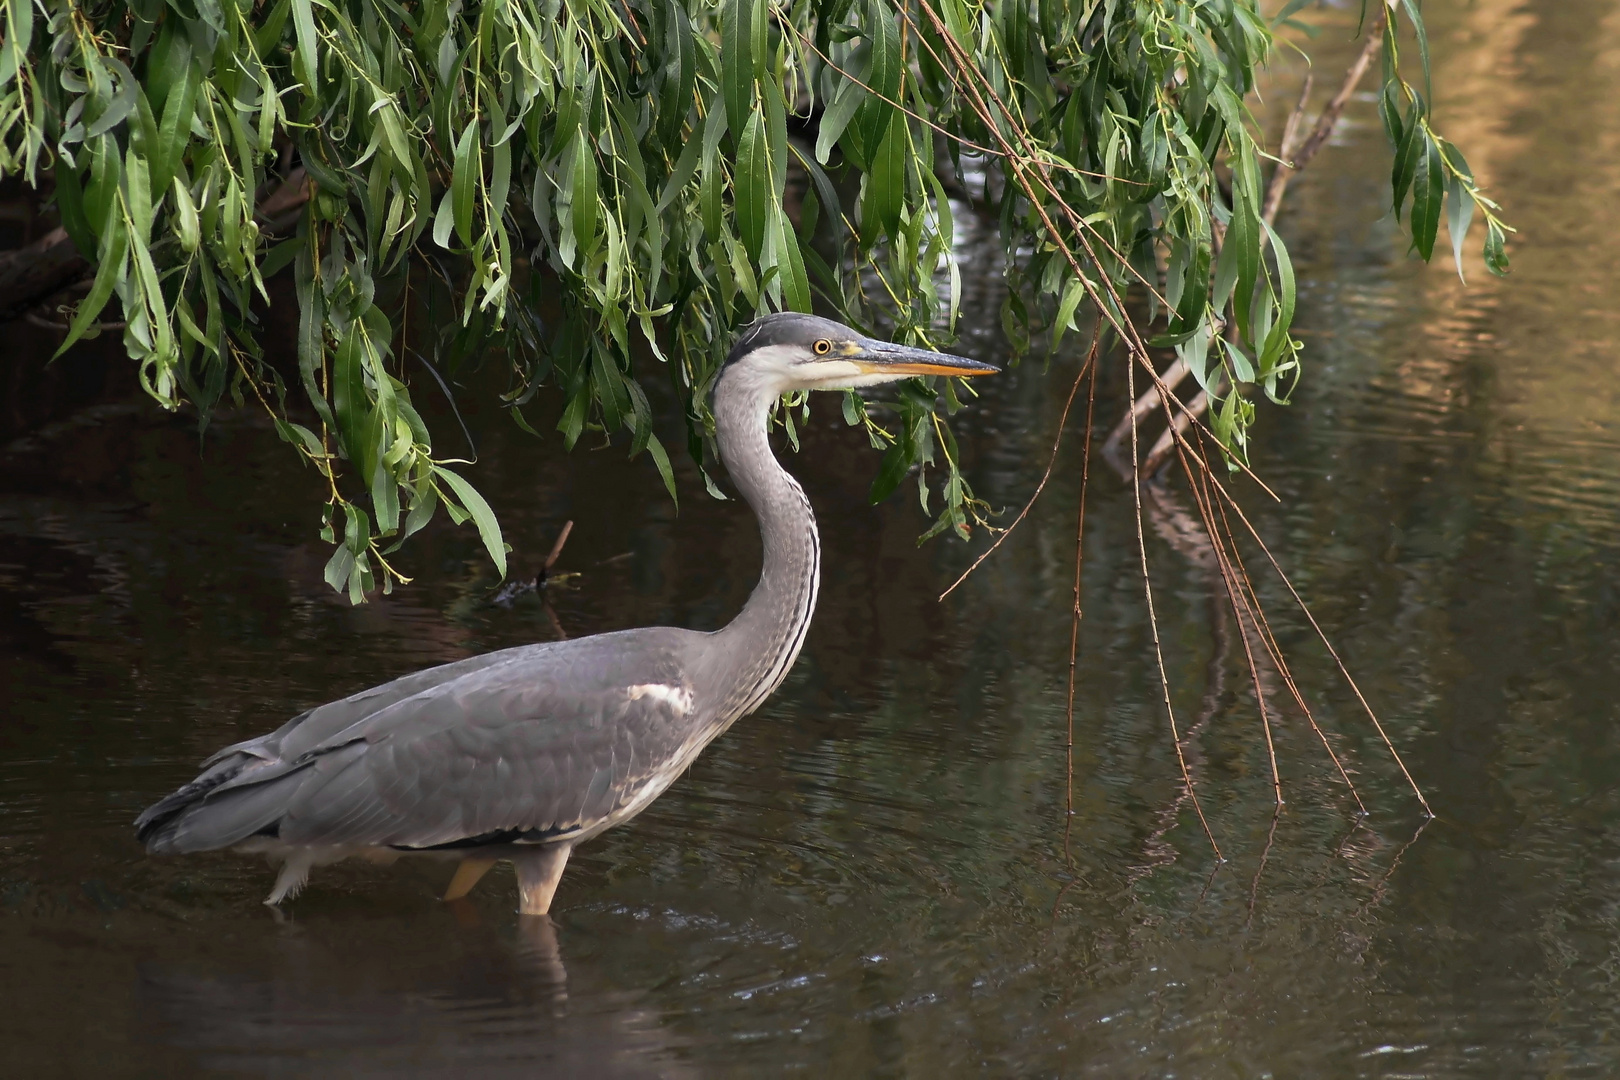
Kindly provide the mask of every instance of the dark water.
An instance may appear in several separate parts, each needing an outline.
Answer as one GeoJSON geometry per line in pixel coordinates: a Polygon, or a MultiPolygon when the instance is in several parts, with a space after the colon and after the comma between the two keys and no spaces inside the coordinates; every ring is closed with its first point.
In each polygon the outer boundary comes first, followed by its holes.
{"type": "MultiPolygon", "coordinates": [[[[579,851],[559,894],[554,930],[519,924],[508,871],[492,875],[463,906],[435,902],[446,872],[431,866],[328,868],[280,920],[259,905],[273,875],[263,863],[232,855],[147,859],[128,822],[220,744],[265,730],[302,708],[423,666],[510,644],[651,623],[719,626],[750,588],[759,546],[745,511],[708,500],[688,471],[678,514],[646,463],[523,437],[494,415],[473,416],[485,485],[525,565],[541,558],[564,519],[577,522],[560,567],[583,575],[542,603],[488,604],[494,582],[471,534],[435,529],[401,563],[416,585],[355,611],[325,590],[312,520],[320,489],[251,413],[221,419],[200,456],[193,432],[140,403],[84,409],[4,450],[0,512],[0,1064],[9,1075],[924,1075],[1613,1075],[1620,1062],[1620,389],[1612,244],[1620,179],[1620,19],[1606,3],[1430,2],[1442,122],[1521,229],[1508,284],[1409,262],[1379,202],[1388,156],[1366,100],[1291,195],[1281,223],[1299,265],[1310,374],[1293,409],[1265,411],[1256,461],[1282,505],[1243,485],[1245,505],[1346,658],[1440,816],[1429,825],[1305,622],[1272,580],[1261,585],[1296,676],[1373,814],[1365,822],[1274,675],[1265,684],[1289,806],[1273,823],[1266,752],[1238,641],[1213,610],[1209,575],[1170,540],[1174,515],[1150,518],[1147,539],[1176,710],[1206,810],[1228,861],[1218,866],[1181,794],[1144,615],[1128,489],[1094,476],[1076,709],[1072,869],[1064,854],[1064,730],[1078,445],[1068,444],[1046,496],[1001,554],[942,605],[934,599],[972,555],[962,544],[913,545],[922,524],[910,491],[873,510],[863,496],[876,461],[824,400],[793,467],[822,516],[827,579],[804,656],[780,694],[719,742],[647,814],[579,851]]],[[[995,505],[1020,505],[1043,468],[1076,358],[1006,375],[957,421],[974,483],[995,505]]],[[[972,281],[975,325],[994,325],[995,280],[972,281]]],[[[1328,33],[1318,63],[1331,73],[1346,49],[1328,33]]],[[[964,350],[993,359],[998,341],[969,333],[964,350]]]]}

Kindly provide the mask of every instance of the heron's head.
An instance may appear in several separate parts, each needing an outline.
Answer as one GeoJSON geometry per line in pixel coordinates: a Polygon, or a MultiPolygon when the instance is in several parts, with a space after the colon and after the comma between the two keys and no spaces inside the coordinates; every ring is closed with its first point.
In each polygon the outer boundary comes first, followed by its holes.
{"type": "Polygon", "coordinates": [[[727,360],[727,371],[746,372],[780,394],[800,390],[834,390],[877,385],[919,375],[974,376],[998,372],[994,366],[956,356],[870,339],[839,323],[812,315],[787,312],[762,317],[743,329],[727,360]]]}

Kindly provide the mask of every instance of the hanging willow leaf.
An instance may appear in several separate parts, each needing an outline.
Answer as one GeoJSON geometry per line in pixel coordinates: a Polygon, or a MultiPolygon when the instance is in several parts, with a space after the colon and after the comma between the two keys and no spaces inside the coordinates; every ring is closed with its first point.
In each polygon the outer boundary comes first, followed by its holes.
{"type": "MultiPolygon", "coordinates": [[[[1004,321],[1015,344],[1029,342],[1041,313],[1055,313],[1054,350],[1093,301],[1118,321],[1145,310],[1166,324],[1143,334],[1174,346],[1206,388],[1252,377],[1274,399],[1299,372],[1292,264],[1261,216],[1267,155],[1248,107],[1272,48],[1271,26],[1256,0],[1005,0],[826,0],[791,6],[756,0],[418,0],[266,0],[262,3],[0,0],[0,179],[35,184],[44,162],[64,230],[96,264],[91,288],[71,318],[67,345],[95,330],[116,299],[139,381],[166,408],[188,400],[202,416],[228,398],[263,401],[289,444],[322,478],[330,543],[345,523],[328,578],[351,598],[398,579],[385,559],[443,503],[452,519],[475,523],[493,560],[505,566],[498,524],[467,476],[447,469],[409,395],[423,383],[456,406],[462,372],[490,356],[511,367],[504,401],[517,422],[539,394],[557,402],[564,446],[592,431],[648,455],[673,497],[676,473],[654,431],[647,380],[673,385],[684,409],[686,446],[700,468],[711,429],[706,397],[739,324],[772,307],[822,310],[902,339],[943,345],[962,295],[950,199],[966,192],[998,218],[1010,284],[1004,321]],[[270,275],[292,269],[298,377],[291,395],[258,346],[270,275]],[[1238,324],[1239,341],[1213,348],[1222,322],[1238,324]],[[1171,252],[1171,279],[1160,290],[1158,252],[1171,252]]],[[[1431,256],[1445,198],[1455,257],[1475,215],[1485,218],[1485,265],[1506,272],[1506,225],[1428,116],[1429,43],[1416,0],[1389,9],[1416,34],[1421,92],[1402,74],[1396,30],[1388,28],[1380,112],[1395,149],[1390,191],[1422,257],[1431,256]]],[[[933,532],[961,533],[983,518],[932,396],[899,390],[898,425],[877,425],[857,398],[847,412],[884,454],[873,494],[891,493],[914,468],[933,532]]],[[[1254,408],[1228,393],[1210,423],[1238,454],[1254,408]]]]}
{"type": "Polygon", "coordinates": [[[750,115],[740,137],[735,182],[736,197],[735,211],[738,230],[751,258],[758,262],[764,243],[766,227],[772,203],[772,177],[763,119],[756,108],[750,115]]]}
{"type": "Polygon", "coordinates": [[[1437,233],[1444,190],[1444,172],[1439,148],[1432,136],[1425,133],[1422,146],[1414,173],[1411,221],[1413,244],[1421,257],[1426,261],[1431,257],[1437,233]]]}

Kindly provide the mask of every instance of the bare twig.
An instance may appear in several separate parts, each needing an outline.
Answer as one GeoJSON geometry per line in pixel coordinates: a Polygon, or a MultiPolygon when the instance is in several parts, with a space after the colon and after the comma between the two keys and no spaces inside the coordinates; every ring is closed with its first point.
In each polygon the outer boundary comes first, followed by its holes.
{"type": "MultiPolygon", "coordinates": [[[[1074,710],[1077,673],[1078,634],[1082,615],[1082,582],[1085,515],[1089,482],[1089,466],[1093,428],[1097,365],[1092,363],[1084,437],[1084,450],[1075,542],[1075,568],[1066,710],[1066,772],[1064,850],[1066,862],[1072,869],[1073,861],[1070,843],[1074,813],[1073,796],[1074,710]]],[[[1096,346],[1094,340],[1093,357],[1096,346]]]]}
{"type": "Polygon", "coordinates": [[[1331,642],[1257,530],[1242,511],[1241,507],[1214,475],[1207,473],[1209,481],[1220,494],[1222,499],[1241,520],[1309,622],[1348,684],[1413,791],[1423,810],[1430,818],[1435,816],[1427,801],[1381,723],[1331,642]]]}
{"type": "Polygon", "coordinates": [[[1010,525],[998,535],[994,543],[976,558],[972,564],[937,598],[942,602],[994,552],[1024,519],[1043,491],[1053,471],[1071,407],[1088,370],[1092,368],[1096,361],[1101,325],[1100,320],[1095,330],[1089,351],[1079,370],[1063,409],[1046,468],[1035,490],[1010,525]]]}
{"type": "MultiPolygon", "coordinates": [[[[1133,422],[1131,430],[1132,469],[1133,479],[1131,486],[1136,513],[1135,520],[1141,574],[1163,697],[1172,734],[1177,758],[1186,792],[1192,803],[1218,861],[1225,861],[1197,797],[1186,761],[1181,736],[1177,728],[1154,605],[1153,592],[1147,562],[1145,538],[1142,521],[1142,498],[1138,457],[1138,425],[1133,422]]],[[[1135,398],[1135,365],[1127,363],[1128,385],[1131,398],[1135,398]]]]}
{"type": "Polygon", "coordinates": [[[557,561],[571,533],[574,524],[572,520],[567,520],[562,528],[555,542],[542,567],[542,572],[549,572],[557,561]]]}
{"type": "Polygon", "coordinates": [[[1139,422],[1159,406],[1161,400],[1160,383],[1170,390],[1174,389],[1188,373],[1188,367],[1179,355],[1160,376],[1159,382],[1145,390],[1111,431],[1104,443],[1104,453],[1112,460],[1117,456],[1119,447],[1129,433],[1131,425],[1139,422]]]}

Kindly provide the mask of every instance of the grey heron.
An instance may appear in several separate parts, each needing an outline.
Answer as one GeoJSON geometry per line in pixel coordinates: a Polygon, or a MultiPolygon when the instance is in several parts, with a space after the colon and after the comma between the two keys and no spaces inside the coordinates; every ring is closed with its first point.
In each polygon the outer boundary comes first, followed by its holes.
{"type": "Polygon", "coordinates": [[[460,898],[501,858],[515,864],[523,914],[546,914],[573,847],[637,815],[686,770],[705,746],[758,706],[782,683],[799,652],[818,597],[820,542],[809,500],[770,450],[767,418],[782,394],[803,390],[860,388],[920,375],[973,376],[998,370],[972,360],[871,339],[829,319],[783,312],[759,319],[741,331],[717,382],[712,401],[719,455],[735,487],[758,517],[763,543],[762,575],[740,614],[718,632],[655,627],[510,648],[431,668],[309,710],[269,734],[224,748],[203,763],[201,775],[151,806],[136,820],[137,836],[153,854],[229,849],[262,853],[281,863],[268,905],[296,896],[312,868],[355,855],[385,861],[410,853],[459,861],[445,899],[460,898]]]}

